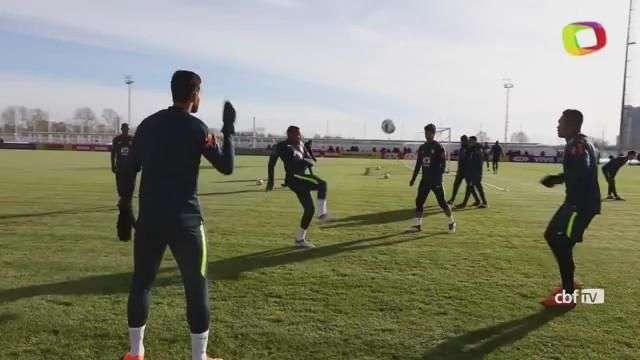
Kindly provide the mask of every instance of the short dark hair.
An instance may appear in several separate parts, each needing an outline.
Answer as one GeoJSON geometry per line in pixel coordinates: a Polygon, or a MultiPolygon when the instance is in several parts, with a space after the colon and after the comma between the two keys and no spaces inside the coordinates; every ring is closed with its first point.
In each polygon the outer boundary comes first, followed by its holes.
{"type": "Polygon", "coordinates": [[[632,150],[628,151],[627,157],[628,156],[634,156],[636,155],[636,151],[635,150],[632,150]]]}
{"type": "Polygon", "coordinates": [[[562,114],[565,120],[566,121],[567,121],[577,129],[580,130],[583,122],[583,115],[579,110],[573,109],[566,109],[568,110],[564,110],[562,114]]]}
{"type": "Polygon", "coordinates": [[[292,125],[287,128],[286,133],[288,134],[294,131],[298,131],[301,129],[297,126],[292,125]]]}
{"type": "Polygon", "coordinates": [[[475,136],[471,136],[470,135],[469,140],[472,140],[477,141],[477,137],[475,136]]]}
{"type": "Polygon", "coordinates": [[[460,137],[460,141],[467,141],[468,139],[467,135],[463,135],[460,137]]]}
{"type": "Polygon", "coordinates": [[[128,130],[129,128],[129,127],[128,123],[122,123],[121,125],[121,129],[127,128],[128,130]]]}
{"type": "Polygon", "coordinates": [[[173,75],[171,81],[171,87],[172,97],[174,102],[181,102],[188,101],[192,95],[200,90],[201,80],[200,76],[194,72],[185,70],[177,70],[173,75]]]}
{"type": "Polygon", "coordinates": [[[436,132],[436,128],[434,124],[429,124],[424,127],[425,132],[426,131],[432,132],[434,133],[436,132]]]}

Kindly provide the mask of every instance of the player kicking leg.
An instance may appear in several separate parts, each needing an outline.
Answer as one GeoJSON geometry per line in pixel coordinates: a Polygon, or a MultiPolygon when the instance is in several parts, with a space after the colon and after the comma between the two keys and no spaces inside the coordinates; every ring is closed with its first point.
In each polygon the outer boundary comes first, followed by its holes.
{"type": "Polygon", "coordinates": [[[310,152],[310,146],[306,146],[302,141],[302,136],[299,128],[295,126],[290,126],[287,130],[287,140],[280,142],[274,146],[273,151],[268,164],[268,181],[266,191],[273,190],[275,165],[279,157],[283,161],[286,174],[285,180],[288,186],[297,196],[303,208],[303,215],[300,223],[300,227],[295,240],[295,246],[303,248],[314,248],[315,246],[307,240],[307,231],[315,212],[315,208],[311,193],[313,191],[317,191],[318,207],[318,219],[322,221],[328,219],[327,204],[327,183],[319,177],[311,173],[311,168],[315,162],[314,158],[310,152]]]}

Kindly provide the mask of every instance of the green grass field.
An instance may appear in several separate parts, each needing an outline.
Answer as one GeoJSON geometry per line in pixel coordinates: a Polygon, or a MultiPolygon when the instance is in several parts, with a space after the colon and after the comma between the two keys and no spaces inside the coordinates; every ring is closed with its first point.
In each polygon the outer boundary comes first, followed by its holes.
{"type": "MultiPolygon", "coordinates": [[[[296,250],[291,247],[301,210],[292,192],[280,189],[268,194],[254,180],[266,176],[266,157],[239,157],[234,175],[225,177],[203,166],[199,187],[207,224],[212,321],[211,354],[231,359],[533,359],[637,359],[640,355],[640,300],[638,216],[640,209],[640,167],[625,167],[619,175],[619,190],[628,202],[604,202],[602,215],[596,218],[576,251],[577,276],[589,287],[606,289],[606,302],[602,305],[582,305],[565,314],[544,312],[538,302],[558,280],[556,264],[541,235],[548,220],[563,199],[563,188],[545,189],[536,183],[542,175],[559,171],[558,165],[504,164],[500,176],[484,174],[490,209],[457,211],[458,233],[446,234],[446,221],[431,196],[423,233],[404,234],[413,216],[415,189],[407,187],[411,171],[401,161],[321,159],[316,172],[329,182],[329,207],[334,221],[324,225],[312,224],[310,239],[319,247],[309,251],[296,250]],[[393,174],[387,181],[377,174],[363,177],[364,167],[378,165],[393,174]]],[[[131,244],[116,241],[116,193],[106,153],[1,150],[0,157],[0,359],[117,359],[127,348],[126,300],[132,267],[131,244]]],[[[174,261],[168,252],[154,288],[146,339],[147,359],[189,359],[189,341],[181,282],[174,261]]]]}

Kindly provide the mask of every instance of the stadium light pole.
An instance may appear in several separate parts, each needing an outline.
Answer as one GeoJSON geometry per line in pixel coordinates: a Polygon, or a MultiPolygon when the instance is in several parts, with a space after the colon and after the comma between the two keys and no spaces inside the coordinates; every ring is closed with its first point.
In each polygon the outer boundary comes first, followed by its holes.
{"type": "MultiPolygon", "coordinates": [[[[131,121],[131,112],[132,108],[131,97],[131,89],[132,85],[134,82],[131,75],[126,75],[125,78],[125,84],[127,85],[128,91],[128,115],[127,120],[130,128],[133,128],[131,121]]],[[[116,134],[120,126],[120,124],[117,124],[117,125],[116,134]]]]}
{"type": "Polygon", "coordinates": [[[506,145],[507,141],[508,132],[509,120],[509,107],[510,91],[514,86],[513,82],[509,79],[504,79],[504,83],[503,86],[506,90],[506,106],[505,117],[504,138],[504,142],[506,145]]]}
{"type": "Polygon", "coordinates": [[[626,89],[628,73],[628,65],[629,47],[636,44],[636,42],[630,42],[630,37],[631,19],[633,8],[633,0],[630,0],[629,7],[627,33],[625,45],[625,57],[622,88],[621,105],[620,121],[619,134],[617,143],[619,151],[622,151],[624,146],[623,135],[624,129],[623,129],[625,113],[626,89]]]}

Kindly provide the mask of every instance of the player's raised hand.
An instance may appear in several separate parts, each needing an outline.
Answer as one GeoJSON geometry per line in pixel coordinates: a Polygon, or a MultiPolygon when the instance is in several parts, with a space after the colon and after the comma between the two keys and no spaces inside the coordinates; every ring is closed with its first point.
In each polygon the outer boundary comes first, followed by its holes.
{"type": "Polygon", "coordinates": [[[222,133],[226,136],[235,134],[235,125],[234,125],[236,118],[236,112],[233,106],[230,101],[225,101],[223,109],[223,122],[222,133]]]}

